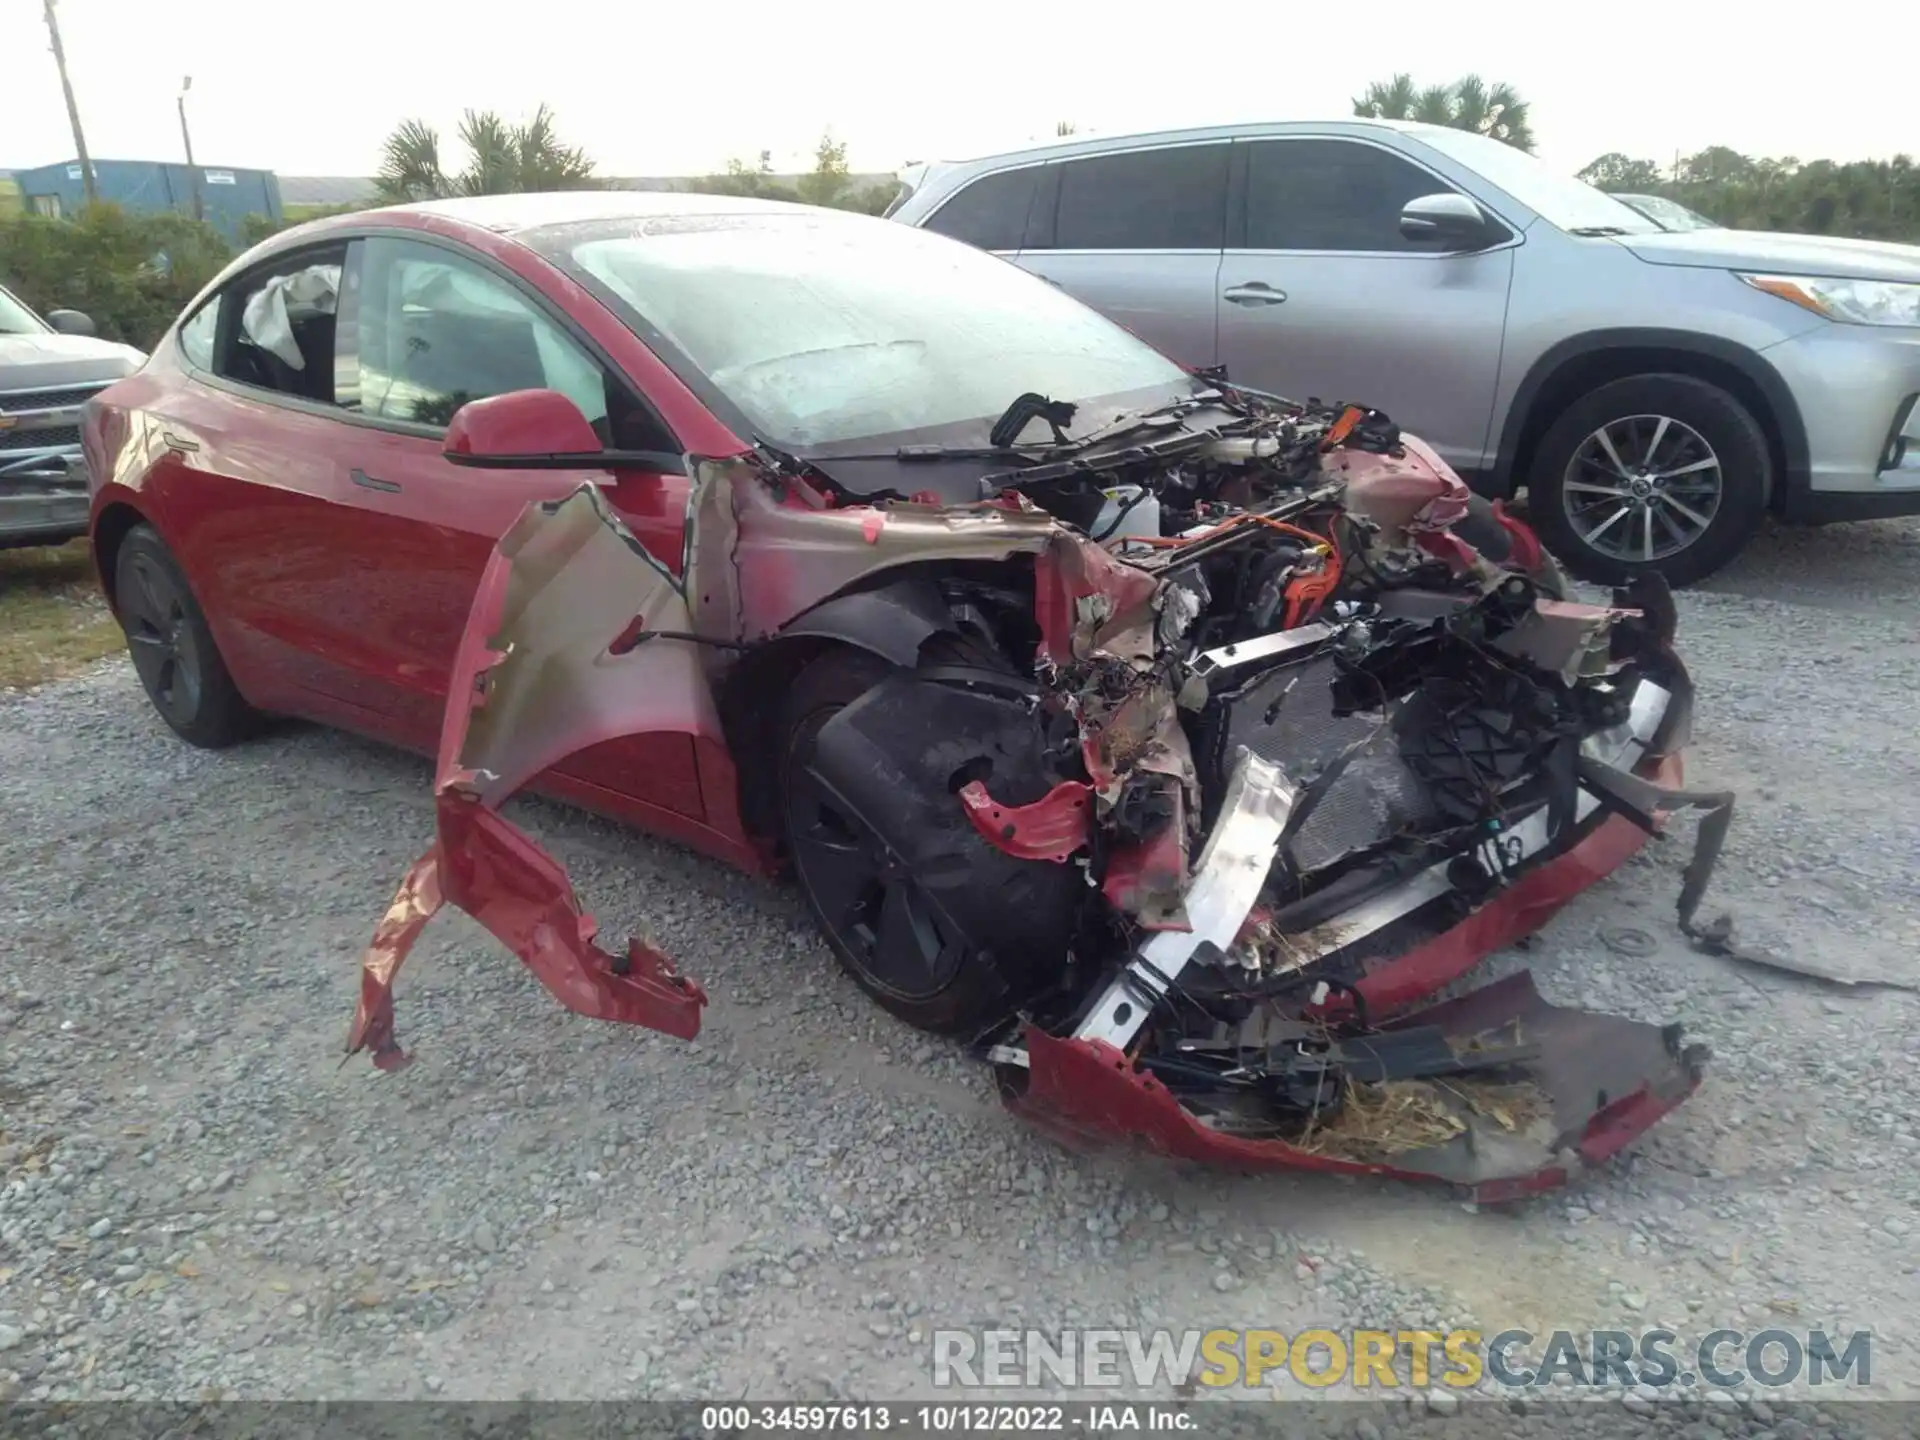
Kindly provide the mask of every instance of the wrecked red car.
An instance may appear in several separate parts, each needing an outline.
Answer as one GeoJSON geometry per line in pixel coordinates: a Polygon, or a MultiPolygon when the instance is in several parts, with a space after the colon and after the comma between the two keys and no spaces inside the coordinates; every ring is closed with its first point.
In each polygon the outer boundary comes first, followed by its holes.
{"type": "Polygon", "coordinates": [[[1474,498],[1435,453],[1363,404],[1282,401],[1184,370],[1035,277],[943,237],[850,216],[706,196],[598,195],[459,202],[345,217],[284,236],[214,283],[141,375],[108,392],[87,417],[98,556],[155,706],[189,740],[223,744],[259,710],[300,712],[424,748],[427,703],[438,711],[436,839],[408,872],[368,951],[348,1047],[396,1067],[393,984],[412,940],[443,904],[469,911],[574,1011],[693,1037],[706,996],[644,937],[604,947],[561,868],[499,810],[528,786],[597,805],[753,870],[791,869],[839,962],[877,1002],[912,1025],[973,1040],[1015,1109],[1064,1137],[1133,1137],[1184,1158],[1445,1178],[1489,1200],[1551,1185],[1616,1152],[1697,1087],[1706,1055],[1677,1030],[1548,1005],[1525,974],[1420,1007],[1628,858],[1674,809],[1707,810],[1679,906],[1690,931],[1733,802],[1679,787],[1692,696],[1665,587],[1651,574],[1597,606],[1574,602],[1526,526],[1474,498]],[[310,535],[292,576],[258,552],[235,560],[232,507],[253,504],[269,524],[332,527],[341,574],[310,535]],[[413,526],[390,572],[345,552],[413,526]],[[339,676],[398,628],[414,650],[339,676]]]}

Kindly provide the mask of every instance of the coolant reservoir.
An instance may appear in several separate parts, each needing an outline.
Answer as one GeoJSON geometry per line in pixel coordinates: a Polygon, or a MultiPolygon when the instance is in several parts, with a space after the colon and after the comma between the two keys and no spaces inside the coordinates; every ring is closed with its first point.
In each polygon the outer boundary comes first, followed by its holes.
{"type": "Polygon", "coordinates": [[[1158,538],[1160,534],[1160,506],[1157,497],[1136,485],[1121,485],[1103,491],[1105,502],[1087,533],[1096,541],[1106,543],[1141,537],[1158,538]]]}

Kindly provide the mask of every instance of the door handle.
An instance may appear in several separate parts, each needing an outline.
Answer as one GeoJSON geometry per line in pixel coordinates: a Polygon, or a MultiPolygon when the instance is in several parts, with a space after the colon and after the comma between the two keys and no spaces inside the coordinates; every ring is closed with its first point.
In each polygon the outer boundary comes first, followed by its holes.
{"type": "Polygon", "coordinates": [[[398,493],[403,489],[400,484],[371,476],[355,467],[350,473],[353,483],[364,488],[385,493],[398,493]]]}
{"type": "Polygon", "coordinates": [[[1262,282],[1254,281],[1230,287],[1222,293],[1229,302],[1245,306],[1262,306],[1283,303],[1287,298],[1286,293],[1262,282]]]}
{"type": "Polygon", "coordinates": [[[161,437],[164,445],[169,449],[181,453],[194,453],[199,451],[201,447],[198,442],[175,434],[171,432],[163,432],[161,437]]]}

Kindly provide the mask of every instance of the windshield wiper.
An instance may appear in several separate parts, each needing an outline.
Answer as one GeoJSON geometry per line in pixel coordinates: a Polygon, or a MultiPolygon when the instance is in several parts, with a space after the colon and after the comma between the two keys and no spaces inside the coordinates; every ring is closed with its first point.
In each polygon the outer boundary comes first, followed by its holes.
{"type": "Polygon", "coordinates": [[[1055,402],[1031,392],[1018,398],[994,425],[987,446],[952,447],[940,443],[904,444],[890,451],[819,455],[817,464],[856,461],[950,461],[1009,460],[1033,462],[1073,453],[1145,428],[1162,428],[1177,424],[1186,413],[1221,399],[1219,391],[1209,390],[1193,396],[1179,398],[1149,410],[1123,413],[1108,424],[1079,437],[1065,435],[1061,427],[1071,420],[1075,406],[1066,402],[1055,402]],[[1021,443],[1016,440],[1020,430],[1034,418],[1048,419],[1056,432],[1052,440],[1021,443]],[[1053,408],[1052,415],[1038,409],[1022,415],[1019,425],[1012,428],[1012,439],[1002,441],[1013,416],[1026,409],[1030,401],[1053,408]]]}
{"type": "Polygon", "coordinates": [[[1053,433],[1053,445],[1064,446],[1070,443],[1064,427],[1071,424],[1077,407],[1069,402],[1056,402],[1036,392],[1027,392],[1018,396],[1005,410],[989,432],[989,443],[996,449],[1005,450],[1013,448],[1028,424],[1037,418],[1046,421],[1053,433]]]}
{"type": "Polygon", "coordinates": [[[1603,225],[1572,228],[1568,233],[1585,238],[1599,238],[1624,236],[1634,233],[1622,227],[1603,225]]]}

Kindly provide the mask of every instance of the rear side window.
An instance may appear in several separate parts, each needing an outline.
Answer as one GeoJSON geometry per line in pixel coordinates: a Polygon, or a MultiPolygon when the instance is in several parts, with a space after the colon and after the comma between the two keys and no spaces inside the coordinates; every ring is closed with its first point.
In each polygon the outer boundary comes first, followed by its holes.
{"type": "Polygon", "coordinates": [[[990,174],[968,184],[943,204],[926,222],[924,228],[988,250],[1013,250],[1021,248],[1041,169],[1038,165],[990,174]]]}
{"type": "MultiPolygon", "coordinates": [[[[210,368],[222,378],[267,391],[330,405],[335,403],[334,385],[339,297],[348,248],[344,243],[281,256],[238,280],[200,313],[215,318],[210,368]]],[[[183,329],[180,341],[190,360],[196,362],[193,340],[183,329]]]]}
{"type": "Polygon", "coordinates": [[[1170,147],[1111,155],[1098,155],[1061,163],[1054,247],[1061,249],[1219,249],[1224,245],[1228,147],[1227,143],[1170,147]]]}
{"type": "Polygon", "coordinates": [[[1403,158],[1372,145],[1342,140],[1303,139],[1250,142],[1246,175],[1246,247],[1252,249],[1336,251],[1416,251],[1433,249],[1437,242],[1408,240],[1399,231],[1399,214],[1409,201],[1427,195],[1452,192],[1452,186],[1403,158]]]}

